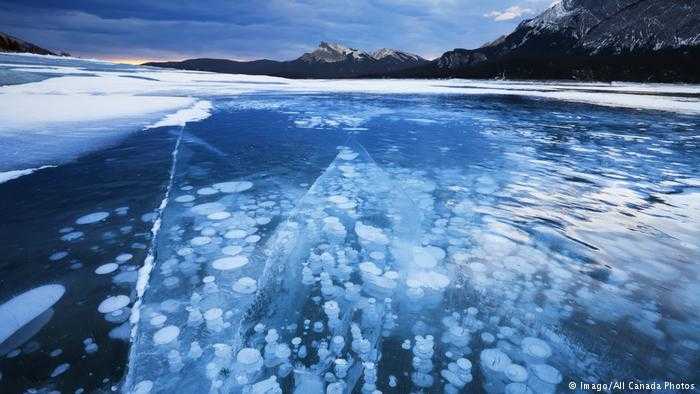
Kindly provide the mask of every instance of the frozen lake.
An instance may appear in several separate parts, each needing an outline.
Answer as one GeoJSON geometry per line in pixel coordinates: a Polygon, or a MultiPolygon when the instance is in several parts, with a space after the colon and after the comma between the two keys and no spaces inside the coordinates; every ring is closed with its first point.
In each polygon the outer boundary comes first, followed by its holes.
{"type": "Polygon", "coordinates": [[[471,81],[293,81],[276,78],[165,71],[80,60],[1,55],[0,64],[0,152],[0,393],[49,392],[373,393],[438,392],[540,393],[569,392],[568,383],[622,381],[691,383],[700,381],[700,87],[689,85],[523,83],[471,81]]]}

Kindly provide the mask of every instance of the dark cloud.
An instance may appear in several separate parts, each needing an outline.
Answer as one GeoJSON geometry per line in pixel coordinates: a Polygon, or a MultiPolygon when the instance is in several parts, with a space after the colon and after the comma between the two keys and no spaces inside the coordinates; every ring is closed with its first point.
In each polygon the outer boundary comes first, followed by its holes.
{"type": "MultiPolygon", "coordinates": [[[[262,58],[291,59],[313,48],[320,40],[335,41],[369,50],[381,47],[394,47],[433,57],[455,47],[476,47],[513,29],[520,19],[498,22],[484,16],[491,12],[512,7],[514,3],[502,0],[358,0],[351,1],[324,0],[272,0],[268,1],[232,0],[197,1],[145,0],[112,1],[102,0],[53,1],[49,0],[24,0],[20,1],[0,1],[0,24],[3,30],[52,49],[69,51],[80,56],[159,59],[210,56],[244,59],[262,58]]],[[[519,0],[522,7],[539,10],[548,4],[548,0],[519,0]]]]}

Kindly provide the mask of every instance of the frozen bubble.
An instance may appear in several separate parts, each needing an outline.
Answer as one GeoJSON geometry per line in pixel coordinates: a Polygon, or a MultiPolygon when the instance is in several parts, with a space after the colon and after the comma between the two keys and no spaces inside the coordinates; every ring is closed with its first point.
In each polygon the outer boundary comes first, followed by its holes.
{"type": "Polygon", "coordinates": [[[257,283],[255,279],[248,277],[242,277],[235,282],[232,287],[235,292],[243,294],[250,294],[254,293],[257,289],[257,283]]]}
{"type": "Polygon", "coordinates": [[[389,378],[388,383],[389,387],[394,388],[397,386],[397,380],[396,376],[392,375],[389,375],[389,378]]]}
{"type": "Polygon", "coordinates": [[[355,225],[355,232],[361,239],[378,244],[385,245],[389,243],[389,239],[388,238],[381,229],[368,225],[363,224],[360,220],[355,225]]]}
{"type": "Polygon", "coordinates": [[[64,373],[70,368],[70,364],[66,363],[64,363],[59,365],[54,369],[50,375],[51,378],[54,378],[64,373]]]}
{"type": "Polygon", "coordinates": [[[125,271],[118,274],[113,277],[113,282],[118,284],[121,283],[136,283],[138,278],[138,272],[136,271],[125,271]]]}
{"type": "Polygon", "coordinates": [[[179,308],[179,302],[174,299],[170,299],[163,301],[160,305],[161,309],[167,312],[173,313],[174,312],[179,308]]]}
{"type": "Polygon", "coordinates": [[[215,202],[207,203],[197,205],[189,209],[193,212],[198,215],[208,215],[212,213],[221,211],[225,210],[225,206],[223,204],[215,202]]]}
{"type": "Polygon", "coordinates": [[[384,277],[393,281],[399,279],[400,275],[397,271],[393,271],[393,270],[391,271],[387,271],[384,273],[384,277]]]}
{"type": "Polygon", "coordinates": [[[209,244],[211,241],[211,237],[201,236],[200,237],[196,237],[190,240],[190,244],[193,246],[203,246],[209,244]]]}
{"type": "Polygon", "coordinates": [[[211,275],[207,275],[209,276],[206,276],[202,279],[203,283],[213,283],[215,281],[215,277],[211,275]]]}
{"type": "MultiPolygon", "coordinates": [[[[40,321],[37,317],[42,315],[62,297],[65,292],[65,287],[54,284],[41,286],[27,291],[10,299],[0,305],[0,345],[9,345],[9,338],[19,330],[33,322],[40,321]]],[[[0,353],[1,356],[7,350],[2,350],[0,353]]]]}
{"type": "Polygon", "coordinates": [[[219,193],[219,190],[216,189],[211,187],[205,187],[198,190],[197,189],[197,194],[202,195],[211,195],[219,193]]]}
{"type": "Polygon", "coordinates": [[[244,230],[239,229],[235,229],[227,232],[224,236],[225,238],[230,239],[242,239],[246,237],[248,233],[244,230]]]}
{"type": "Polygon", "coordinates": [[[258,235],[252,235],[247,237],[246,236],[245,241],[248,243],[257,243],[262,238],[258,235]]]}
{"type": "Polygon", "coordinates": [[[105,219],[110,215],[108,214],[110,213],[101,211],[102,212],[97,212],[82,216],[78,218],[75,222],[75,223],[80,225],[96,223],[105,219]]]}
{"type": "Polygon", "coordinates": [[[147,223],[154,222],[158,215],[157,212],[150,212],[143,214],[141,217],[142,222],[147,223]]]}
{"type": "Polygon", "coordinates": [[[211,237],[215,236],[217,232],[214,228],[209,227],[202,229],[201,234],[204,236],[211,237]]]}
{"type": "Polygon", "coordinates": [[[61,237],[61,240],[68,242],[74,241],[79,239],[83,237],[84,233],[80,231],[75,231],[66,234],[61,237]]]}
{"type": "Polygon", "coordinates": [[[380,261],[384,260],[385,256],[386,255],[382,252],[376,251],[369,253],[370,258],[374,259],[375,260],[380,261]]]}
{"type": "Polygon", "coordinates": [[[176,202],[181,203],[187,203],[191,202],[195,200],[195,197],[191,195],[182,195],[175,198],[175,200],[176,202]]]}
{"type": "Polygon", "coordinates": [[[450,280],[447,276],[436,272],[428,271],[424,271],[420,272],[415,272],[410,274],[407,279],[406,282],[409,287],[418,288],[430,288],[434,290],[441,290],[445,288],[449,285],[450,280]]]}
{"type": "Polygon", "coordinates": [[[511,364],[511,360],[504,352],[496,348],[492,348],[483,350],[480,355],[480,364],[485,370],[497,372],[503,371],[511,364]]]}
{"type": "Polygon", "coordinates": [[[495,340],[495,338],[493,334],[487,332],[483,332],[480,337],[483,342],[487,344],[493,343],[495,340]]]}
{"type": "Polygon", "coordinates": [[[130,394],[146,394],[150,393],[154,385],[152,381],[148,380],[145,380],[141,381],[135,385],[133,390],[130,394]]]}
{"type": "Polygon", "coordinates": [[[186,247],[184,248],[178,249],[176,253],[180,256],[186,256],[190,255],[195,252],[194,251],[192,248],[186,247]]]}
{"type": "Polygon", "coordinates": [[[532,371],[532,372],[538,379],[547,384],[556,385],[560,383],[563,378],[561,373],[555,368],[547,364],[536,364],[528,366],[532,371]]]}
{"type": "Polygon", "coordinates": [[[109,297],[101,302],[98,307],[98,312],[105,314],[113,312],[118,310],[126,306],[130,303],[130,298],[125,295],[119,295],[117,296],[113,296],[109,297]]]}
{"type": "Polygon", "coordinates": [[[179,328],[173,325],[172,325],[161,328],[153,335],[153,340],[156,345],[162,345],[170,343],[178,337],[180,332],[179,328]]]}
{"type": "Polygon", "coordinates": [[[527,381],[528,377],[528,373],[526,369],[520,365],[514,364],[509,364],[505,370],[505,374],[508,379],[513,382],[523,382],[527,381]]]}
{"type": "Polygon", "coordinates": [[[118,264],[114,263],[109,263],[101,265],[97,268],[96,268],[94,272],[99,275],[102,275],[111,273],[118,269],[118,264]]]}
{"type": "Polygon", "coordinates": [[[215,212],[208,215],[207,216],[208,219],[213,220],[223,220],[228,218],[231,217],[231,213],[224,211],[218,211],[220,212],[215,212]]]}
{"type": "Polygon", "coordinates": [[[108,313],[104,315],[106,321],[113,323],[121,323],[127,320],[129,317],[128,309],[124,308],[123,308],[110,313],[108,313]]]}
{"type": "Polygon", "coordinates": [[[245,266],[249,261],[247,257],[242,255],[237,255],[237,256],[221,258],[216,260],[212,263],[213,268],[220,270],[230,270],[239,268],[245,266]]]}
{"type": "Polygon", "coordinates": [[[88,343],[90,344],[86,344],[84,348],[85,352],[89,354],[95,353],[99,348],[97,344],[95,343],[88,343]]]}
{"type": "Polygon", "coordinates": [[[207,310],[204,314],[205,321],[206,320],[214,320],[218,319],[222,317],[223,313],[222,309],[218,308],[212,308],[207,310]]]}
{"type": "Polygon", "coordinates": [[[132,259],[133,257],[133,255],[128,253],[123,253],[125,254],[120,254],[120,255],[116,257],[116,261],[123,263],[128,261],[132,259]]]}
{"type": "Polygon", "coordinates": [[[233,256],[237,255],[243,251],[243,247],[236,245],[231,245],[233,246],[228,246],[221,249],[221,252],[226,255],[233,256]]]}
{"type": "Polygon", "coordinates": [[[57,261],[62,259],[66,257],[68,254],[68,252],[62,251],[54,253],[50,256],[49,255],[49,260],[53,261],[57,261]]]}
{"type": "Polygon", "coordinates": [[[259,363],[262,359],[261,352],[254,348],[242,348],[238,353],[236,357],[236,361],[241,364],[245,366],[254,366],[259,363]]]}
{"type": "Polygon", "coordinates": [[[230,182],[216,183],[212,187],[223,193],[237,193],[245,191],[251,189],[253,185],[250,181],[231,181],[230,182]]]}
{"type": "Polygon", "coordinates": [[[258,382],[250,386],[249,394],[267,394],[282,393],[281,387],[277,381],[277,377],[273,375],[266,379],[258,382]]]}
{"type": "Polygon", "coordinates": [[[260,217],[256,219],[256,223],[260,225],[265,225],[271,222],[271,218],[267,217],[260,217]]]}
{"type": "Polygon", "coordinates": [[[164,315],[160,314],[155,314],[150,320],[150,324],[154,326],[160,326],[163,324],[164,324],[167,319],[168,318],[164,315]]]}
{"type": "Polygon", "coordinates": [[[118,339],[128,341],[130,337],[131,328],[130,323],[127,321],[122,324],[109,331],[108,336],[113,339],[118,339]]]}
{"type": "Polygon", "coordinates": [[[432,253],[430,253],[429,249],[420,247],[414,247],[413,252],[414,262],[418,267],[426,269],[432,268],[436,266],[438,261],[432,253]]]}
{"type": "Polygon", "coordinates": [[[424,248],[424,249],[433,256],[436,260],[440,261],[444,259],[446,255],[445,251],[441,248],[434,246],[428,246],[424,248]]]}
{"type": "Polygon", "coordinates": [[[360,264],[359,265],[359,269],[364,273],[366,273],[372,275],[379,276],[383,274],[382,270],[377,267],[373,262],[364,262],[360,264]]]}
{"type": "Polygon", "coordinates": [[[541,362],[551,356],[552,352],[550,346],[544,341],[540,339],[532,337],[527,337],[522,339],[522,349],[526,356],[532,358],[541,362]]]}
{"type": "Polygon", "coordinates": [[[175,276],[167,276],[163,281],[163,283],[166,287],[171,288],[176,287],[179,282],[179,278],[175,276]]]}
{"type": "Polygon", "coordinates": [[[340,195],[336,195],[328,197],[328,201],[337,204],[345,204],[349,202],[349,200],[346,196],[340,195]]]}

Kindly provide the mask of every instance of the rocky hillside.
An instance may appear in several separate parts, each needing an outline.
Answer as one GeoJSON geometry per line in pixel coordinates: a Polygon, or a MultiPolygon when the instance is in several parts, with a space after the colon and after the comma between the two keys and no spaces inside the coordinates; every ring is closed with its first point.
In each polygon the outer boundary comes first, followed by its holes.
{"type": "Polygon", "coordinates": [[[700,81],[700,73],[697,69],[700,49],[700,1],[694,0],[563,0],[535,18],[522,22],[512,33],[475,50],[457,49],[448,52],[426,66],[402,72],[402,76],[443,77],[509,78],[568,79],[605,79],[665,81],[700,81]]]}
{"type": "Polygon", "coordinates": [[[32,53],[36,54],[47,55],[57,55],[50,51],[33,44],[7,34],[0,32],[0,52],[32,53]]]}

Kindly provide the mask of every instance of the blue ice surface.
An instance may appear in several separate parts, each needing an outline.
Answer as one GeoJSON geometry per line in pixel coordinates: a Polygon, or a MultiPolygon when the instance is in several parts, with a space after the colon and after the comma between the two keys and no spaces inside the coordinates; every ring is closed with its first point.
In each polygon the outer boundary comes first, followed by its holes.
{"type": "Polygon", "coordinates": [[[51,310],[17,332],[0,359],[0,387],[12,393],[35,389],[142,392],[315,392],[319,390],[406,392],[499,392],[529,388],[533,393],[565,391],[567,382],[623,380],[697,382],[700,336],[698,268],[700,229],[700,126],[697,117],[514,97],[258,94],[216,98],[213,117],[181,128],[164,128],[133,134],[89,155],[0,185],[0,252],[0,302],[4,302],[29,289],[56,282],[67,290],[51,310]],[[137,278],[149,255],[154,257],[145,292],[139,294],[137,278]],[[78,224],[77,219],[101,211],[110,215],[96,223],[78,224]],[[157,219],[160,227],[155,240],[151,232],[157,219]]]}
{"type": "Polygon", "coordinates": [[[216,102],[219,109],[210,120],[188,126],[187,133],[197,139],[183,145],[157,245],[158,257],[143,302],[124,389],[196,391],[202,384],[216,392],[254,392],[258,389],[310,392],[332,385],[331,390],[388,390],[391,375],[400,391],[427,390],[504,392],[526,385],[535,392],[555,391],[569,381],[596,381],[617,377],[657,380],[666,376],[693,380],[698,352],[698,294],[696,258],[698,233],[697,118],[516,98],[431,96],[416,98],[352,95],[257,95],[216,102]],[[220,182],[252,182],[253,188],[237,193],[217,192],[220,182]],[[363,240],[357,222],[370,226],[376,242],[363,240]],[[154,339],[171,326],[178,330],[165,344],[154,339]],[[338,316],[325,312],[328,301],[337,303],[338,316]],[[338,358],[350,365],[338,372],[338,358]]]}

